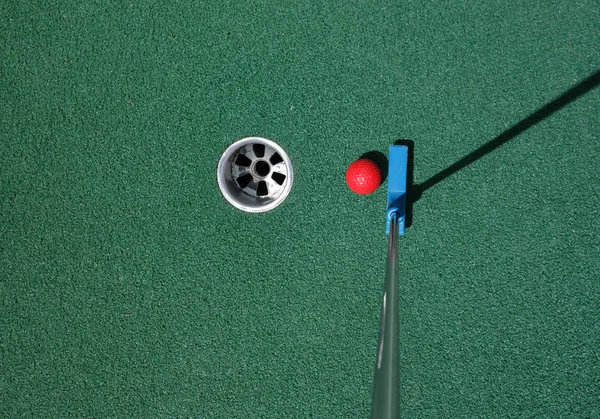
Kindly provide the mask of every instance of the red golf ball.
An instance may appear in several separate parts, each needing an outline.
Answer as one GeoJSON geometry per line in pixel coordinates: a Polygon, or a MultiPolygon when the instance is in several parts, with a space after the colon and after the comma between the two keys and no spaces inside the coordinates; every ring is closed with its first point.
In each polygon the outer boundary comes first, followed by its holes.
{"type": "Polygon", "coordinates": [[[373,193],[379,186],[381,184],[382,178],[380,170],[376,163],[368,159],[359,159],[351,164],[346,171],[346,182],[349,188],[354,192],[361,195],[373,193]]]}

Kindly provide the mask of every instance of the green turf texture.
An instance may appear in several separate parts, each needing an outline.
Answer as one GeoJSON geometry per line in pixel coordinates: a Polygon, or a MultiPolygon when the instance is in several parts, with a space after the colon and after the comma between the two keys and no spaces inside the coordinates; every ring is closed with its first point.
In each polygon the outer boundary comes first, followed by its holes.
{"type": "MultiPolygon", "coordinates": [[[[369,414],[385,263],[385,185],[368,197],[348,192],[343,177],[346,166],[367,151],[383,151],[398,138],[415,141],[415,183],[423,182],[515,124],[600,69],[600,5],[595,1],[295,1],[130,2],[126,1],[1,2],[0,15],[0,417],[50,417],[361,418],[369,414]],[[270,213],[254,215],[235,210],[222,198],[215,181],[218,157],[232,141],[251,135],[268,137],[286,148],[295,166],[295,183],[286,203],[270,213]]],[[[595,89],[424,193],[414,207],[413,225],[400,241],[401,411],[405,418],[515,417],[600,418],[600,89],[595,89]]]]}

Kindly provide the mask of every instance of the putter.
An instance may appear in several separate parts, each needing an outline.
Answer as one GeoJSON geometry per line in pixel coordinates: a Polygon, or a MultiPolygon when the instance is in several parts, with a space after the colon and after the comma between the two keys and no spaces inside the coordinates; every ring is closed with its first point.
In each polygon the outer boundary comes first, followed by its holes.
{"type": "Polygon", "coordinates": [[[398,252],[397,248],[398,236],[404,234],[405,219],[408,151],[407,146],[389,146],[388,192],[387,196],[386,229],[388,236],[387,258],[384,289],[381,312],[380,331],[377,352],[371,413],[371,419],[394,419],[399,418],[399,309],[398,280],[398,252]]]}

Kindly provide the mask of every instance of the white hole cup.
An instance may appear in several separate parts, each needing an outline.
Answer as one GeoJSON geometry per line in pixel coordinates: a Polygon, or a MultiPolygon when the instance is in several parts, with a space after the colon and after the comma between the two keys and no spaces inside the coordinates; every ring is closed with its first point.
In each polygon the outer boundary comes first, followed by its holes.
{"type": "Polygon", "coordinates": [[[278,145],[272,141],[259,137],[249,137],[237,141],[227,148],[219,160],[217,171],[217,180],[221,192],[227,201],[235,207],[245,212],[258,213],[270,211],[280,205],[290,193],[293,182],[293,171],[291,162],[286,152],[278,145]]]}

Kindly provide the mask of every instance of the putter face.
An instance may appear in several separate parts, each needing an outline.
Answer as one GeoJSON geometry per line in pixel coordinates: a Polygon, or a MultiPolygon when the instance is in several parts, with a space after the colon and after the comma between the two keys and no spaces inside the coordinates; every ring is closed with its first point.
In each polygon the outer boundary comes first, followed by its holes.
{"type": "Polygon", "coordinates": [[[386,225],[386,234],[389,235],[390,219],[391,214],[397,213],[398,219],[399,235],[403,235],[405,226],[406,195],[408,162],[408,147],[401,145],[394,145],[389,147],[388,185],[387,198],[386,225]]]}

